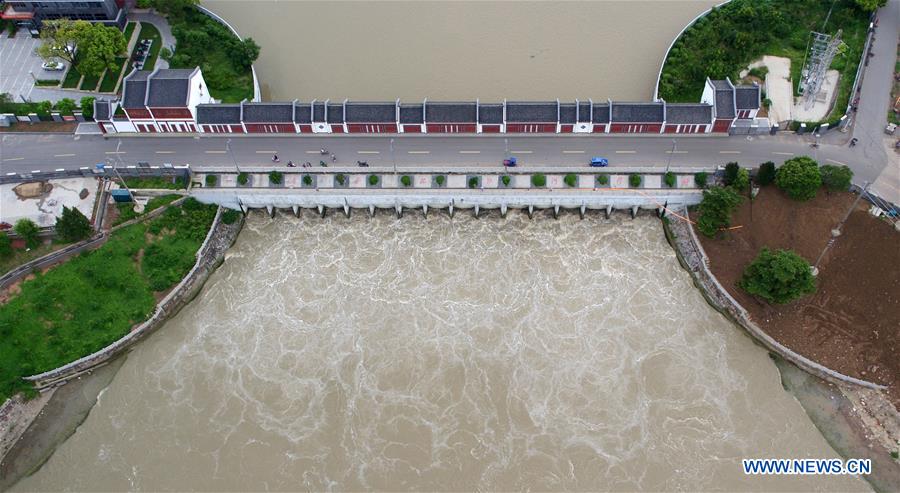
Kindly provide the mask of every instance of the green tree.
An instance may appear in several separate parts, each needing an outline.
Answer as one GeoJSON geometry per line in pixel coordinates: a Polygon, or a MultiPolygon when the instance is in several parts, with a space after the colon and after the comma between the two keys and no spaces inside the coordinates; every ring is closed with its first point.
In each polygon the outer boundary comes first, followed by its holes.
{"type": "Polygon", "coordinates": [[[57,235],[65,242],[76,242],[90,237],[94,231],[88,218],[76,208],[71,208],[64,206],[61,216],[56,220],[55,229],[57,235]]]}
{"type": "Polygon", "coordinates": [[[7,233],[5,231],[0,233],[0,258],[7,258],[11,256],[13,252],[11,241],[7,233]]]}
{"type": "Polygon", "coordinates": [[[507,187],[510,185],[511,181],[511,177],[508,175],[504,175],[501,177],[501,181],[503,185],[507,187]]]}
{"type": "Polygon", "coordinates": [[[474,176],[469,178],[468,183],[468,187],[471,189],[477,188],[479,185],[479,178],[476,176],[474,176]]]}
{"type": "Polygon", "coordinates": [[[101,75],[105,69],[117,70],[116,58],[125,52],[127,43],[122,32],[117,28],[97,23],[82,31],[78,43],[78,69],[82,74],[97,76],[101,75]]]}
{"type": "Polygon", "coordinates": [[[313,180],[311,176],[309,175],[304,175],[303,180],[303,184],[306,186],[312,186],[313,182],[313,180]]]}
{"type": "Polygon", "coordinates": [[[259,56],[260,52],[260,48],[254,40],[248,37],[238,44],[236,48],[233,52],[235,59],[233,60],[237,66],[239,66],[248,69],[259,56]]]}
{"type": "Polygon", "coordinates": [[[723,180],[724,185],[731,186],[737,178],[740,167],[737,162],[730,162],[725,165],[723,180]]]}
{"type": "Polygon", "coordinates": [[[40,245],[40,240],[38,235],[39,231],[38,225],[29,219],[23,218],[16,222],[13,229],[17,235],[25,241],[27,248],[32,249],[40,245]]]}
{"type": "Polygon", "coordinates": [[[94,114],[94,110],[93,106],[95,99],[94,97],[84,97],[80,99],[80,105],[81,111],[84,117],[88,119],[92,119],[94,114]]]}
{"type": "Polygon", "coordinates": [[[439,187],[444,185],[445,181],[445,176],[443,175],[439,175],[435,177],[435,182],[439,187]]]}
{"type": "Polygon", "coordinates": [[[205,178],[205,183],[207,187],[214,187],[216,184],[217,180],[217,176],[213,174],[207,174],[205,178]]]}
{"type": "Polygon", "coordinates": [[[531,178],[532,185],[536,187],[544,187],[546,184],[546,176],[541,173],[535,173],[531,178]]]}
{"type": "Polygon", "coordinates": [[[629,175],[629,184],[631,188],[639,188],[642,182],[642,176],[638,174],[633,174],[629,175]]]}
{"type": "Polygon", "coordinates": [[[759,296],[770,302],[780,304],[786,303],[805,295],[815,293],[816,285],[809,263],[795,252],[788,250],[779,250],[774,253],[764,247],[755,260],[746,267],[739,285],[748,293],[759,296]]]}
{"type": "Polygon", "coordinates": [[[609,178],[607,175],[603,174],[604,175],[598,175],[597,178],[597,183],[600,185],[607,185],[609,182],[609,178]]]}
{"type": "Polygon", "coordinates": [[[38,103],[36,113],[43,115],[49,115],[52,110],[53,105],[51,101],[42,101],[38,103]]]}
{"type": "Polygon", "coordinates": [[[379,182],[379,176],[374,174],[372,174],[368,176],[368,182],[370,186],[377,186],[379,182]]]}
{"type": "Polygon", "coordinates": [[[846,191],[849,189],[853,175],[853,173],[848,166],[844,165],[840,166],[825,165],[820,168],[821,176],[823,184],[831,191],[846,191]]]}
{"type": "Polygon", "coordinates": [[[737,173],[737,175],[731,185],[738,191],[745,191],[749,186],[750,180],[749,171],[745,168],[740,168],[737,173]]]}
{"type": "Polygon", "coordinates": [[[567,186],[571,187],[575,187],[577,183],[577,175],[576,175],[572,173],[568,173],[570,174],[566,174],[564,178],[564,182],[567,186]]]}
{"type": "Polygon", "coordinates": [[[42,44],[35,50],[39,57],[49,62],[59,59],[69,63],[73,67],[78,68],[79,64],[77,60],[75,47],[81,42],[84,32],[90,28],[90,24],[86,21],[75,21],[64,18],[63,19],[47,20],[42,23],[41,34],[42,44]]]}
{"type": "Polygon", "coordinates": [[[408,187],[412,184],[412,180],[410,176],[408,175],[403,175],[401,178],[401,183],[404,187],[408,187]]]}
{"type": "Polygon", "coordinates": [[[673,172],[669,171],[670,172],[666,172],[663,179],[666,186],[670,188],[674,188],[676,185],[676,176],[673,172]]]}
{"type": "Polygon", "coordinates": [[[271,184],[273,184],[277,185],[282,183],[283,177],[283,173],[282,173],[278,171],[273,171],[269,173],[269,180],[271,184]]]}
{"type": "Polygon", "coordinates": [[[162,47],[159,52],[159,58],[162,58],[163,60],[170,61],[173,55],[172,51],[167,47],[162,47]]]}
{"type": "Polygon", "coordinates": [[[856,5],[861,9],[867,12],[872,12],[886,5],[887,0],[855,0],[856,5]]]}
{"type": "Polygon", "coordinates": [[[698,172],[694,174],[694,181],[696,186],[701,189],[706,188],[708,179],[708,174],[705,172],[698,172]]]}
{"type": "Polygon", "coordinates": [[[776,185],[787,193],[791,198],[802,201],[814,198],[818,189],[822,183],[821,175],[817,162],[806,156],[801,156],[787,160],[777,171],[775,180],[776,185]]]}
{"type": "Polygon", "coordinates": [[[193,7],[199,4],[199,0],[149,0],[149,6],[162,13],[168,15],[175,14],[179,14],[186,9],[193,7]]]}
{"type": "Polygon", "coordinates": [[[339,185],[343,186],[346,182],[346,178],[344,174],[339,173],[335,176],[335,180],[339,185]]]}
{"type": "Polygon", "coordinates": [[[249,174],[245,172],[240,172],[238,175],[237,180],[240,185],[246,185],[249,181],[249,174]]]}
{"type": "Polygon", "coordinates": [[[742,198],[734,190],[729,187],[714,187],[703,192],[703,198],[699,206],[700,215],[697,222],[697,226],[701,233],[709,237],[714,237],[719,229],[730,226],[730,221],[731,215],[735,209],[741,202],[742,198]]]}
{"type": "Polygon", "coordinates": [[[774,182],[776,174],[775,162],[769,161],[761,164],[759,168],[758,172],[756,176],[756,180],[757,184],[761,186],[765,186],[770,184],[774,182]]]}
{"type": "Polygon", "coordinates": [[[74,100],[69,98],[63,98],[56,104],[56,108],[59,113],[66,115],[71,115],[77,107],[77,106],[74,100]]]}

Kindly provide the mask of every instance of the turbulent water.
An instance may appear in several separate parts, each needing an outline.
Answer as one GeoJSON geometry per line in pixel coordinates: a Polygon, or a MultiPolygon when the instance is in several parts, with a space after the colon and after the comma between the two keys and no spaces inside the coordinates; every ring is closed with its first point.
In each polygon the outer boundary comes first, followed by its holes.
{"type": "Polygon", "coordinates": [[[203,4],[225,18],[242,35],[252,37],[262,48],[256,67],[264,98],[271,100],[344,99],[411,102],[424,100],[475,100],[499,102],[506,98],[513,100],[595,99],[644,100],[652,99],[659,68],[669,44],[687,23],[720,0],[610,1],[340,1],[203,0],[203,4]]]}
{"type": "Polygon", "coordinates": [[[781,389],[777,371],[765,353],[705,303],[665,242],[658,220],[564,216],[557,221],[510,212],[510,218],[407,214],[401,221],[389,216],[269,217],[253,214],[223,266],[213,275],[200,296],[133,352],[84,424],[35,475],[18,483],[16,490],[601,490],[865,490],[866,483],[851,477],[746,477],[739,464],[742,457],[837,457],[793,398],[781,389]]]}

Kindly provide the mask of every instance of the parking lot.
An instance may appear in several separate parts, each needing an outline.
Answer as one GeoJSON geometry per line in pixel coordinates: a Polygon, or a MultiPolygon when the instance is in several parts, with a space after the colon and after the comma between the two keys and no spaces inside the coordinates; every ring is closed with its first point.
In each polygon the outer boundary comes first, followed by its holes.
{"type": "Polygon", "coordinates": [[[33,89],[34,79],[61,79],[65,71],[46,71],[41,68],[43,60],[35,54],[35,50],[41,43],[40,39],[32,38],[28,30],[24,29],[19,29],[14,38],[8,38],[8,33],[4,32],[0,37],[0,93],[9,93],[14,100],[21,100],[20,95],[27,98],[33,89]]]}

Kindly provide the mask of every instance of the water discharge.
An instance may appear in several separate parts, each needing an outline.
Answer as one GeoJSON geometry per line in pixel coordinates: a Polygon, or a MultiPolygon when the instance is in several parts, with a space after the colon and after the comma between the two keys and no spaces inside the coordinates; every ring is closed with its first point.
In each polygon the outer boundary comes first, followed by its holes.
{"type": "Polygon", "coordinates": [[[781,389],[777,370],[765,353],[704,302],[665,241],[658,220],[564,216],[557,221],[511,213],[509,218],[408,214],[401,220],[386,215],[318,218],[306,213],[300,218],[252,214],[240,238],[201,295],[131,354],[86,421],[35,475],[16,485],[15,490],[635,490],[869,490],[866,482],[850,477],[745,477],[739,463],[745,457],[837,457],[793,398],[781,389]]]}
{"type": "Polygon", "coordinates": [[[347,98],[354,100],[420,102],[425,98],[448,101],[457,100],[496,102],[504,100],[607,100],[648,100],[652,97],[658,71],[668,45],[690,20],[722,0],[608,1],[262,1],[204,0],[203,4],[227,20],[243,35],[251,37],[263,48],[256,64],[264,99],[280,101],[326,99],[339,102],[347,98]]]}

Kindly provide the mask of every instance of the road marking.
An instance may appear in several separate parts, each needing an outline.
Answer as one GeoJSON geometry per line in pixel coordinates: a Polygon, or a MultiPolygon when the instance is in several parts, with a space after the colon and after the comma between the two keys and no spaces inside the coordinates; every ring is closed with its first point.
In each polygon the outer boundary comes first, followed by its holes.
{"type": "Polygon", "coordinates": [[[634,154],[638,151],[634,150],[616,150],[615,153],[618,154],[634,154]]]}
{"type": "Polygon", "coordinates": [[[458,152],[461,154],[480,154],[481,151],[479,150],[462,150],[458,152]]]}
{"type": "Polygon", "coordinates": [[[794,155],[794,153],[788,152],[774,152],[773,150],[773,154],[779,155],[792,156],[794,155]]]}
{"type": "Polygon", "coordinates": [[[669,150],[664,152],[666,152],[666,154],[686,154],[689,152],[687,151],[682,151],[674,150],[676,151],[669,150]]]}
{"type": "Polygon", "coordinates": [[[509,152],[517,154],[531,154],[534,152],[530,150],[514,150],[509,152]]]}
{"type": "Polygon", "coordinates": [[[54,155],[54,157],[72,157],[76,155],[74,154],[56,154],[58,155],[54,155]]]}
{"type": "Polygon", "coordinates": [[[321,151],[318,151],[308,150],[304,152],[307,154],[321,154],[321,151]]]}
{"type": "Polygon", "coordinates": [[[407,151],[409,155],[410,154],[430,154],[430,151],[407,151]]]}
{"type": "Polygon", "coordinates": [[[842,162],[830,159],[827,159],[825,160],[835,164],[844,166],[848,166],[847,164],[842,162]]]}
{"type": "Polygon", "coordinates": [[[174,151],[155,151],[156,154],[173,154],[176,152],[174,151]]]}
{"type": "Polygon", "coordinates": [[[108,155],[123,154],[127,154],[127,152],[125,151],[108,151],[104,153],[108,155]]]}
{"type": "Polygon", "coordinates": [[[562,152],[565,154],[583,154],[586,152],[583,150],[563,150],[562,152]]]}
{"type": "Polygon", "coordinates": [[[39,173],[42,171],[40,170],[32,170],[31,173],[39,173]]]}
{"type": "Polygon", "coordinates": [[[23,157],[19,157],[17,158],[5,158],[4,161],[17,161],[22,160],[25,158],[23,157]]]}
{"type": "Polygon", "coordinates": [[[740,151],[719,151],[720,154],[739,154],[742,152],[740,151]]]}
{"type": "Polygon", "coordinates": [[[203,152],[210,154],[224,154],[227,152],[223,150],[208,150],[203,152]]]}
{"type": "Polygon", "coordinates": [[[380,151],[357,151],[357,154],[380,154],[380,151]]]}
{"type": "Polygon", "coordinates": [[[256,150],[258,151],[254,151],[258,154],[277,154],[277,151],[269,150],[256,150]]]}
{"type": "Polygon", "coordinates": [[[60,168],[55,170],[57,172],[63,172],[66,170],[61,168],[60,168]]]}

